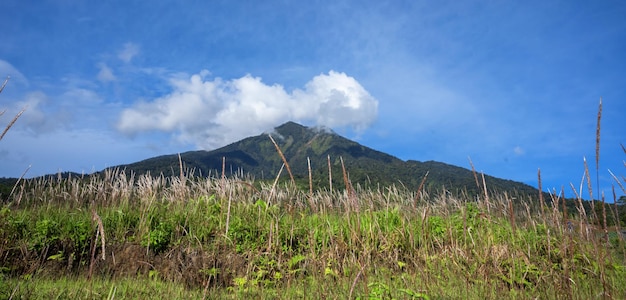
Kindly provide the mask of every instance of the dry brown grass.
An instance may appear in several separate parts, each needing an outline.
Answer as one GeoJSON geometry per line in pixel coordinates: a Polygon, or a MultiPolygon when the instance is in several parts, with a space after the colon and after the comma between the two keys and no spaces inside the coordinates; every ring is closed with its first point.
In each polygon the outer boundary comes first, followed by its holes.
{"type": "MultiPolygon", "coordinates": [[[[15,123],[26,110],[26,107],[24,107],[16,114],[8,124],[0,135],[0,139],[1,141],[9,130],[15,123]]],[[[8,75],[4,82],[0,88],[0,93],[2,93],[2,92],[6,86],[10,78],[8,75]]],[[[6,110],[0,112],[0,116],[5,115],[3,114],[7,111],[6,110]]]]}

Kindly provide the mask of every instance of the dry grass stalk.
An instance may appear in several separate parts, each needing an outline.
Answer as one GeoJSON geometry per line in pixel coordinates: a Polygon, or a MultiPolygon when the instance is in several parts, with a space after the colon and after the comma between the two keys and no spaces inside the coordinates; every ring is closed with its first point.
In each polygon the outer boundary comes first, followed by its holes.
{"type": "Polygon", "coordinates": [[[345,188],[347,192],[348,198],[351,202],[352,206],[355,207],[357,206],[357,200],[356,202],[355,192],[349,179],[342,157],[340,157],[340,160],[342,169],[343,177],[345,188]]]}
{"type": "Polygon", "coordinates": [[[329,154],[327,157],[328,168],[329,180],[329,186],[330,192],[332,195],[333,190],[332,177],[332,172],[330,156],[329,154]]]}
{"type": "Polygon", "coordinates": [[[543,196],[542,184],[541,175],[540,169],[538,169],[538,174],[537,172],[538,178],[538,183],[539,195],[541,214],[540,212],[541,217],[544,221],[544,225],[545,223],[545,217],[544,213],[545,207],[545,202],[543,196]]]}
{"type": "Polygon", "coordinates": [[[313,191],[312,174],[310,158],[308,156],[307,158],[308,175],[309,183],[309,193],[312,198],[313,195],[313,191]]]}
{"type": "Polygon", "coordinates": [[[597,214],[595,207],[595,201],[593,195],[591,180],[587,163],[585,158],[584,160],[585,177],[587,185],[589,191],[590,199],[592,214],[592,226],[585,231],[591,232],[591,240],[594,247],[594,252],[597,258],[599,256],[597,239],[595,238],[595,234],[593,231],[594,226],[601,224],[597,214]]]}
{"type": "Polygon", "coordinates": [[[593,195],[593,190],[592,188],[591,179],[588,166],[586,159],[587,158],[583,158],[584,166],[584,177],[587,183],[587,187],[589,192],[592,214],[593,221],[592,223],[598,222],[598,219],[597,214],[595,210],[595,203],[593,195]]]}
{"type": "Polygon", "coordinates": [[[417,207],[417,204],[421,198],[422,190],[429,173],[429,171],[427,171],[421,181],[416,194],[413,205],[413,209],[417,207]]]}
{"type": "Polygon", "coordinates": [[[231,213],[232,194],[232,189],[229,189],[228,206],[227,211],[227,215],[225,227],[225,237],[227,237],[228,239],[229,225],[231,213]]]}
{"type": "Polygon", "coordinates": [[[605,237],[605,239],[607,242],[609,241],[608,230],[606,215],[606,206],[604,193],[602,193],[602,206],[603,224],[603,229],[605,237]]]}
{"type": "Polygon", "coordinates": [[[479,183],[477,173],[474,166],[472,161],[470,157],[468,157],[469,161],[475,181],[477,188],[480,189],[481,187],[479,183]]]}
{"type": "Polygon", "coordinates": [[[184,184],[185,180],[183,164],[182,159],[180,153],[178,153],[179,164],[180,174],[180,179],[183,184],[184,184]]]}
{"type": "MultiPolygon", "coordinates": [[[[608,171],[618,185],[625,194],[626,192],[626,188],[624,186],[619,180],[611,171],[612,170],[608,170],[608,171]]],[[[626,180],[624,180],[625,181],[626,183],[626,180]]]]}
{"type": "Polygon", "coordinates": [[[226,177],[225,172],[225,158],[223,155],[222,162],[222,170],[221,177],[223,181],[224,181],[226,177]]]}
{"type": "Polygon", "coordinates": [[[367,265],[368,264],[363,264],[361,267],[361,268],[355,277],[349,291],[349,295],[348,299],[352,299],[353,292],[359,279],[363,273],[364,270],[367,265]]]}
{"type": "MultiPolygon", "coordinates": [[[[562,222],[558,222],[557,224],[561,230],[561,234],[563,233],[568,226],[566,225],[569,223],[567,210],[567,206],[565,202],[565,198],[561,199],[560,195],[556,198],[556,202],[554,206],[558,208],[559,204],[559,200],[561,200],[562,209],[563,213],[563,218],[562,222]]],[[[558,216],[559,215],[555,214],[555,219],[557,215],[558,216]]]]}
{"type": "Polygon", "coordinates": [[[279,155],[283,161],[290,177],[292,183],[295,185],[295,181],[293,176],[289,165],[283,153],[278,145],[269,133],[268,136],[274,145],[279,155]]]}
{"type": "MultiPolygon", "coordinates": [[[[605,201],[605,197],[603,191],[601,194],[602,205],[603,223],[604,238],[604,242],[608,244],[609,242],[608,232],[607,225],[606,216],[605,201]]],[[[603,288],[603,296],[610,296],[607,299],[611,298],[609,293],[607,284],[606,279],[605,267],[605,263],[599,263],[600,269],[600,276],[603,288]]],[[[597,250],[601,252],[598,255],[598,262],[605,262],[606,258],[606,251],[605,247],[599,247],[597,250]]],[[[612,262],[612,258],[608,258],[611,260],[612,262]]]]}
{"type": "MultiPolygon", "coordinates": [[[[0,141],[5,136],[8,131],[15,123],[19,117],[23,114],[26,109],[26,107],[24,107],[11,121],[5,128],[1,135],[0,136],[0,141]]],[[[0,88],[0,93],[3,91],[7,84],[9,79],[11,78],[8,75],[4,82],[0,88]]],[[[0,116],[2,116],[3,115],[5,111],[1,111],[3,112],[0,112],[0,116]]]]}
{"type": "Polygon", "coordinates": [[[595,158],[596,166],[596,178],[597,188],[599,192],[599,168],[600,146],[600,133],[601,127],[602,105],[602,98],[600,98],[597,117],[596,138],[595,158]]]}
{"type": "Polygon", "coordinates": [[[7,84],[9,79],[10,79],[10,75],[9,77],[8,75],[4,82],[0,88],[0,94],[3,91],[7,84]]]}
{"type": "Polygon", "coordinates": [[[315,212],[317,211],[316,204],[315,206],[315,201],[313,192],[312,173],[310,159],[311,158],[307,157],[307,161],[309,177],[309,205],[311,209],[315,212]]]}
{"type": "MultiPolygon", "coordinates": [[[[16,182],[11,191],[9,195],[9,198],[11,198],[11,197],[15,191],[20,182],[24,179],[23,178],[27,172],[28,172],[32,165],[29,165],[29,166],[21,175],[16,182]]],[[[17,201],[17,206],[19,206],[21,199],[21,197],[19,197],[17,201]]]]}
{"type": "MultiPolygon", "coordinates": [[[[562,285],[568,293],[569,299],[573,299],[570,274],[570,269],[572,264],[573,258],[573,253],[571,245],[572,236],[568,234],[563,240],[562,244],[562,248],[561,250],[564,256],[568,260],[567,264],[564,264],[562,280],[562,285]]],[[[562,202],[563,222],[566,225],[568,221],[567,216],[567,208],[564,198],[562,202]]]]}
{"type": "Polygon", "coordinates": [[[285,165],[283,164],[282,164],[276,177],[271,188],[269,197],[268,198],[268,206],[270,205],[273,198],[276,190],[276,186],[281,175],[285,165]]]}
{"type": "Polygon", "coordinates": [[[99,216],[94,208],[92,211],[93,219],[97,223],[98,227],[98,231],[100,232],[102,252],[102,260],[105,260],[105,255],[106,251],[105,247],[106,241],[104,228],[102,220],[100,216],[99,216]]]}
{"type": "Polygon", "coordinates": [[[15,123],[20,116],[25,112],[26,108],[25,106],[11,121],[6,127],[0,136],[0,141],[5,136],[8,131],[15,123]]]}
{"type": "Polygon", "coordinates": [[[516,229],[515,215],[514,214],[513,202],[511,198],[507,196],[507,195],[506,191],[504,195],[508,203],[508,212],[510,223],[512,228],[512,232],[515,233],[516,229]]]}
{"type": "Polygon", "coordinates": [[[626,254],[624,240],[624,234],[620,234],[622,233],[621,221],[618,217],[619,213],[617,201],[617,197],[616,195],[614,186],[613,185],[612,189],[614,209],[611,210],[613,214],[614,220],[616,220],[615,230],[618,232],[618,237],[620,245],[620,248],[622,248],[623,258],[625,262],[626,260],[626,254]]]}
{"type": "Polygon", "coordinates": [[[105,260],[105,255],[106,251],[105,247],[106,241],[103,223],[100,217],[97,213],[95,209],[95,203],[92,202],[92,220],[97,223],[97,227],[96,236],[92,249],[91,254],[91,260],[89,268],[88,279],[90,280],[92,276],[93,272],[93,268],[95,264],[95,252],[96,248],[97,248],[95,244],[100,236],[101,240],[102,254],[102,260],[105,260]]]}
{"type": "Polygon", "coordinates": [[[484,173],[481,173],[482,178],[483,188],[485,199],[486,204],[487,208],[488,216],[489,221],[491,221],[491,216],[490,205],[489,196],[487,190],[484,173]]]}

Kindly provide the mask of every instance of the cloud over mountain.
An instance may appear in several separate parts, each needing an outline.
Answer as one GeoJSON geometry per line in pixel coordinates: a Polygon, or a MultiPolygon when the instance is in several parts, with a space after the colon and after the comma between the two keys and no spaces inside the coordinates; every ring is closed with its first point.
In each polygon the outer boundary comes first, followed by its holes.
{"type": "Polygon", "coordinates": [[[262,82],[261,78],[248,75],[233,80],[224,80],[220,78],[208,79],[209,72],[205,70],[190,77],[169,79],[173,90],[168,94],[153,100],[137,102],[132,107],[122,111],[116,128],[124,133],[133,135],[149,131],[158,131],[171,133],[183,142],[192,143],[202,149],[212,149],[260,132],[272,129],[276,125],[290,120],[332,127],[350,127],[357,131],[365,129],[377,118],[378,102],[356,79],[340,72],[331,71],[314,77],[301,89],[287,91],[279,84],[269,85],[262,82]]]}

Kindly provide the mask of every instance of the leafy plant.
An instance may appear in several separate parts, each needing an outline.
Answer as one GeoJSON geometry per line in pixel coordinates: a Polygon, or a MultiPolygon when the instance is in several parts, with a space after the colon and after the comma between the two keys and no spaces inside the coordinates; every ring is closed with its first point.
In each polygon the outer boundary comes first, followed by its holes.
{"type": "Polygon", "coordinates": [[[157,254],[167,249],[171,240],[172,228],[170,224],[165,222],[159,222],[144,238],[142,242],[142,246],[147,247],[157,254]]]}
{"type": "Polygon", "coordinates": [[[33,242],[32,247],[38,250],[50,245],[55,242],[59,240],[60,236],[60,230],[58,222],[50,219],[43,219],[37,221],[35,225],[35,230],[33,234],[33,242]]]}

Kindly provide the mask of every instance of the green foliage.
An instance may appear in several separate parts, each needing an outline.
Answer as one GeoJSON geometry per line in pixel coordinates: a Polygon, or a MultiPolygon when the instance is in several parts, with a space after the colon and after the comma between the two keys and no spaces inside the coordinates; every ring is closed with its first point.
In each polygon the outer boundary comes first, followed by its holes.
{"type": "Polygon", "coordinates": [[[142,241],[142,246],[147,247],[156,253],[160,253],[168,248],[171,240],[172,230],[172,226],[168,222],[160,221],[155,221],[155,222],[151,229],[142,241]]]}
{"type": "Polygon", "coordinates": [[[60,239],[60,233],[61,233],[58,222],[54,220],[50,219],[44,219],[36,221],[36,222],[33,234],[33,242],[31,245],[34,249],[39,250],[54,243],[60,239]]]}
{"type": "Polygon", "coordinates": [[[447,225],[446,222],[442,216],[430,216],[428,219],[428,229],[431,235],[436,238],[442,238],[446,232],[447,225]]]}
{"type": "Polygon", "coordinates": [[[253,251],[261,249],[266,244],[267,238],[267,231],[263,227],[259,227],[258,221],[259,222],[263,220],[259,220],[253,221],[251,217],[238,215],[231,219],[231,222],[229,230],[229,234],[236,246],[237,253],[242,253],[249,250],[253,251]]]}
{"type": "Polygon", "coordinates": [[[91,237],[94,235],[94,228],[92,228],[92,223],[85,214],[74,214],[68,216],[62,224],[61,229],[61,236],[73,245],[77,254],[83,254],[89,249],[91,237]]]}
{"type": "Polygon", "coordinates": [[[140,215],[138,209],[120,207],[119,209],[106,209],[101,215],[105,231],[111,240],[116,240],[123,241],[126,237],[131,236],[138,231],[138,227],[140,219],[140,215]]]}
{"type": "Polygon", "coordinates": [[[294,274],[299,272],[302,271],[301,264],[306,260],[306,256],[299,254],[298,254],[289,259],[288,264],[288,268],[290,273],[294,273],[294,274]]]}

